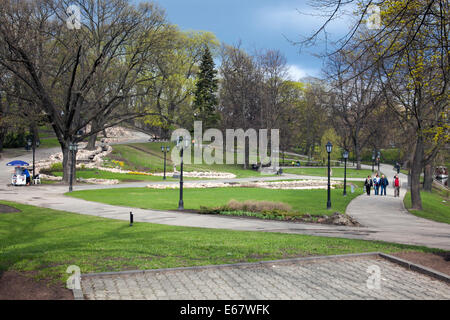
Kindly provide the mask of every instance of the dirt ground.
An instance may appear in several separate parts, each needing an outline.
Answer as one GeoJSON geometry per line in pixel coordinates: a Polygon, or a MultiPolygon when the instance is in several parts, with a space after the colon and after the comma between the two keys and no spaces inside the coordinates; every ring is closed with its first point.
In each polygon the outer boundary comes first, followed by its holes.
{"type": "Polygon", "coordinates": [[[417,252],[402,252],[393,254],[392,255],[397,257],[414,263],[440,272],[450,276],[450,252],[445,253],[441,254],[437,254],[417,252]]]}
{"type": "Polygon", "coordinates": [[[13,207],[1,204],[0,205],[0,214],[3,213],[14,213],[21,212],[20,210],[13,207]]]}
{"type": "Polygon", "coordinates": [[[60,286],[53,285],[49,286],[47,281],[43,280],[37,281],[33,278],[33,272],[24,272],[20,273],[13,271],[5,271],[0,276],[0,300],[73,300],[73,296],[72,291],[60,286]]]}

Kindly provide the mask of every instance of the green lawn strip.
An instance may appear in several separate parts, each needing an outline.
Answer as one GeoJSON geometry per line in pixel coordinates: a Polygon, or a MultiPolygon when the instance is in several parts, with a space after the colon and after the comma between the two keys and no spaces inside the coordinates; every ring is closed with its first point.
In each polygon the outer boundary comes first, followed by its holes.
{"type": "MultiPolygon", "coordinates": [[[[141,181],[163,181],[163,176],[153,176],[133,174],[116,173],[112,172],[93,169],[79,169],[76,173],[77,178],[81,178],[88,179],[92,178],[101,179],[116,179],[122,182],[141,181]]],[[[172,178],[172,173],[167,174],[167,181],[178,181],[178,177],[177,179],[172,178]]],[[[52,172],[53,175],[57,176],[61,176],[64,174],[61,172],[52,172]]],[[[184,180],[193,180],[196,178],[187,178],[184,180]]]]}
{"type": "Polygon", "coordinates": [[[450,224],[450,200],[448,196],[434,189],[432,193],[423,191],[421,193],[421,197],[423,210],[411,210],[411,195],[409,191],[404,198],[404,204],[407,209],[413,214],[420,217],[436,221],[450,224]]]}
{"type": "MultiPolygon", "coordinates": [[[[357,192],[351,193],[349,187],[346,198],[342,194],[342,189],[333,189],[331,193],[332,209],[326,210],[327,194],[326,190],[277,190],[258,188],[250,188],[230,187],[228,188],[184,189],[184,203],[185,209],[194,210],[198,210],[202,207],[214,207],[223,206],[233,199],[239,201],[249,200],[282,202],[291,206],[294,211],[298,211],[300,214],[325,215],[329,215],[335,212],[345,213],[345,210],[350,201],[362,193],[362,189],[357,189],[357,192]]],[[[123,206],[147,209],[166,210],[177,210],[179,194],[179,190],[175,189],[164,189],[166,190],[143,188],[126,188],[121,189],[105,189],[78,191],[67,194],[71,196],[91,201],[123,206]]]]}
{"type": "Polygon", "coordinates": [[[343,254],[379,251],[389,253],[405,251],[439,252],[428,248],[382,242],[260,232],[249,232],[170,226],[136,222],[133,227],[129,227],[126,221],[115,220],[75,214],[8,202],[0,200],[0,203],[10,205],[23,211],[19,213],[0,214],[0,270],[21,271],[37,271],[36,277],[50,279],[62,285],[69,275],[65,272],[68,266],[75,265],[80,267],[82,273],[107,272],[130,270],[167,268],[249,262],[307,256],[343,254]]]}
{"type": "Polygon", "coordinates": [[[40,138],[40,143],[39,148],[51,148],[60,147],[60,144],[57,138],[42,138],[41,140],[40,138]]]}
{"type": "MultiPolygon", "coordinates": [[[[302,175],[316,176],[320,176],[327,177],[327,168],[289,168],[287,169],[283,169],[283,173],[288,173],[302,175]]],[[[365,178],[369,175],[372,176],[372,171],[365,169],[360,170],[352,169],[347,169],[347,178],[365,178]]],[[[344,168],[332,168],[332,178],[344,178],[344,168]]]]}

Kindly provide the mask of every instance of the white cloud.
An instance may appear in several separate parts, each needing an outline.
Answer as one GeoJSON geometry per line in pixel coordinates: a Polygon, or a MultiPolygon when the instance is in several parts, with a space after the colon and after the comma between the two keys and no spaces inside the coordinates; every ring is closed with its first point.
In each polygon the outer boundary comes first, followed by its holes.
{"type": "Polygon", "coordinates": [[[307,69],[300,67],[301,66],[290,64],[292,65],[287,65],[288,70],[287,71],[289,80],[296,81],[297,81],[302,78],[309,76],[317,76],[318,74],[318,70],[312,69],[307,69]]]}
{"type": "MultiPolygon", "coordinates": [[[[325,12],[320,13],[311,8],[312,7],[304,6],[299,8],[283,6],[275,6],[271,7],[264,7],[257,11],[257,18],[260,26],[271,29],[282,30],[283,32],[292,31],[297,34],[310,35],[312,31],[317,30],[326,20],[328,16],[325,12]],[[325,16],[318,16],[318,14],[322,14],[325,16]]],[[[342,16],[332,21],[327,27],[327,31],[333,34],[341,36],[347,33],[351,22],[348,16],[342,16]]]]}

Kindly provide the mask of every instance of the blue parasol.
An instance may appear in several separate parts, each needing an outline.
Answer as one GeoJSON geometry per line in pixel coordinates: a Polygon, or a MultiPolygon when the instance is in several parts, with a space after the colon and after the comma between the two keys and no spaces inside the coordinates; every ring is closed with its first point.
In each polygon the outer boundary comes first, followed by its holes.
{"type": "Polygon", "coordinates": [[[12,161],[6,164],[8,166],[28,166],[30,165],[26,162],[19,160],[16,160],[12,161]]]}

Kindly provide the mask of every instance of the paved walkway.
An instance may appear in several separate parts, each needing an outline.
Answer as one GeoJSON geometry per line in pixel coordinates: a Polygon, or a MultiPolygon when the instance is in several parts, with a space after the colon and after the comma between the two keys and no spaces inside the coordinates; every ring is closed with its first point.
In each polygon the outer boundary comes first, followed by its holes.
{"type": "MultiPolygon", "coordinates": [[[[215,216],[175,212],[137,209],[96,203],[69,197],[63,195],[67,190],[66,186],[43,185],[30,187],[11,187],[6,186],[10,181],[10,170],[5,170],[5,165],[11,159],[3,159],[0,164],[0,199],[18,202],[48,208],[108,218],[123,220],[129,220],[129,212],[133,210],[135,222],[146,222],[169,225],[253,231],[275,232],[372,240],[378,240],[408,244],[420,245],[450,250],[450,225],[423,219],[410,214],[404,209],[402,199],[407,189],[403,186],[400,198],[393,198],[393,187],[388,187],[388,197],[379,197],[362,195],[351,202],[347,209],[347,213],[354,216],[364,227],[346,227],[318,224],[308,224],[250,219],[235,217],[215,216]]],[[[273,180],[286,179],[286,176],[234,179],[223,179],[219,181],[251,181],[259,179],[273,180]]],[[[394,172],[391,166],[382,165],[381,170],[387,174],[391,184],[394,172]]],[[[152,182],[144,182],[112,186],[117,188],[130,187],[142,187],[152,182]]],[[[104,186],[76,186],[74,190],[106,188],[104,186]]],[[[37,160],[56,150],[38,151],[37,160]]],[[[22,160],[29,160],[32,154],[27,154],[22,160]]],[[[289,178],[306,178],[302,176],[290,175],[289,178]]],[[[406,182],[406,176],[401,175],[402,182],[406,182]]],[[[313,179],[320,179],[320,177],[305,177],[313,179]]],[[[190,181],[184,183],[196,183],[200,181],[190,181]]]]}
{"type": "Polygon", "coordinates": [[[346,213],[356,218],[364,226],[371,229],[383,230],[383,234],[387,236],[386,240],[394,242],[422,245],[450,250],[450,225],[421,218],[411,214],[405,209],[403,202],[404,197],[408,190],[407,181],[407,176],[400,173],[399,176],[402,186],[400,190],[400,197],[394,198],[393,177],[395,173],[391,165],[380,165],[380,170],[387,175],[390,184],[387,189],[387,196],[375,196],[372,189],[371,196],[363,195],[353,200],[347,208],[346,213]]]}
{"type": "MultiPolygon", "coordinates": [[[[450,299],[450,286],[438,280],[406,269],[396,264],[380,258],[370,257],[357,257],[342,259],[327,259],[302,262],[279,262],[172,269],[117,274],[82,276],[81,286],[86,299],[116,300],[121,299],[134,300],[138,299],[153,300],[291,300],[313,299],[332,300],[354,299],[358,300],[377,299],[389,300],[394,299],[422,300],[427,299],[450,299]],[[369,270],[379,270],[379,283],[369,270]]],[[[219,313],[225,310],[215,311],[219,313]]]]}

